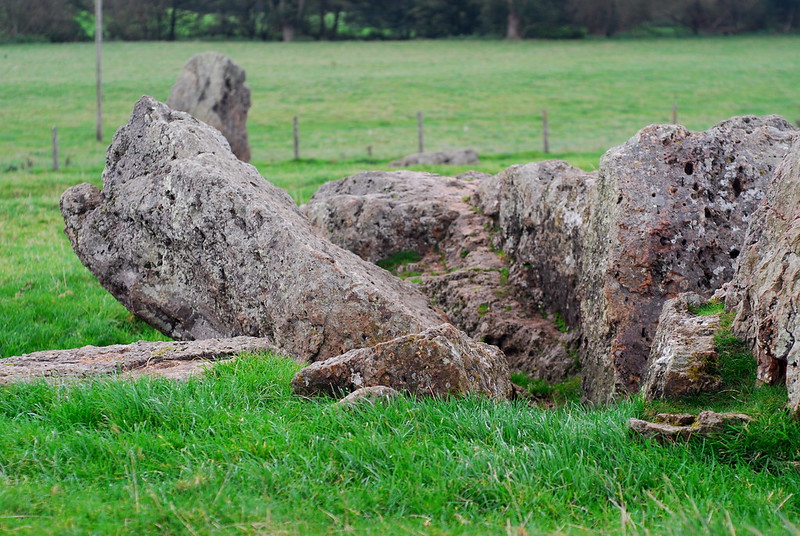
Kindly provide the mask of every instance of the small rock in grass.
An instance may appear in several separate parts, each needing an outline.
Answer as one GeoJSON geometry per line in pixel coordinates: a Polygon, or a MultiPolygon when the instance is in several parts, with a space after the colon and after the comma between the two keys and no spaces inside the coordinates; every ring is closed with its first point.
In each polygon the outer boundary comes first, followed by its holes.
{"type": "Polygon", "coordinates": [[[354,391],[339,401],[338,404],[345,407],[354,407],[360,404],[367,403],[374,405],[380,402],[387,402],[399,396],[400,392],[390,387],[380,386],[374,386],[361,388],[354,391]]]}

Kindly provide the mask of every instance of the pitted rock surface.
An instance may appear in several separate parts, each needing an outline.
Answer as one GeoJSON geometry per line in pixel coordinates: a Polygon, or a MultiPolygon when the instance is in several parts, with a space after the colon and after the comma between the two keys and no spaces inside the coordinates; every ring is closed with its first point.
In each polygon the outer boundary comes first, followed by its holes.
{"type": "Polygon", "coordinates": [[[673,398],[680,398],[718,390],[722,385],[722,380],[718,373],[719,359],[713,337],[720,327],[720,315],[699,316],[691,312],[691,308],[703,305],[707,300],[696,293],[687,293],[668,300],[664,304],[649,357],[646,375],[642,390],[646,399],[673,398]]]}
{"type": "Polygon", "coordinates": [[[88,346],[75,349],[42,351],[15,357],[0,359],[0,384],[29,381],[45,378],[79,378],[96,377],[120,374],[128,377],[157,376],[180,380],[202,373],[207,366],[214,362],[231,358],[243,352],[265,352],[278,353],[278,349],[269,340],[250,337],[238,337],[227,339],[208,339],[200,341],[151,342],[141,341],[126,345],[114,345],[102,347],[88,346]]]}
{"type": "Polygon", "coordinates": [[[753,420],[749,415],[731,412],[721,413],[706,410],[701,412],[696,416],[689,414],[658,414],[654,422],[633,418],[629,419],[629,426],[632,430],[645,438],[655,439],[661,441],[667,441],[688,440],[695,436],[708,437],[724,431],[728,426],[743,425],[753,420]]]}
{"type": "Polygon", "coordinates": [[[789,395],[789,408],[796,415],[800,415],[800,320],[797,313],[800,308],[800,136],[797,136],[790,151],[778,169],[773,187],[751,222],[741,260],[726,299],[726,306],[737,311],[732,331],[749,343],[758,362],[757,380],[770,385],[786,383],[789,395]]]}
{"type": "Polygon", "coordinates": [[[441,318],[414,287],[318,236],[287,194],[264,180],[254,168],[236,158],[219,132],[183,112],[174,111],[148,96],[137,102],[130,121],[117,132],[108,151],[102,192],[87,183],[68,189],[60,200],[67,234],[80,260],[127,309],[174,339],[199,339],[246,335],[268,338],[285,353],[311,360],[322,359],[441,324],[441,318]]]}
{"type": "Polygon", "coordinates": [[[479,164],[478,153],[472,149],[466,149],[464,150],[434,152],[416,153],[390,163],[390,167],[405,167],[417,165],[457,165],[461,166],[479,164]]]}
{"type": "Polygon", "coordinates": [[[776,168],[788,150],[794,128],[776,115],[760,118],[750,116],[733,118],[699,134],[674,125],[655,125],[644,128],[628,142],[607,152],[601,161],[590,223],[586,230],[580,284],[582,330],[588,342],[583,351],[584,392],[589,401],[606,402],[623,393],[636,392],[640,386],[663,302],[679,293],[691,291],[707,297],[732,277],[748,222],[763,198],[776,168]]]}
{"type": "Polygon", "coordinates": [[[251,105],[250,90],[245,83],[246,73],[228,57],[216,52],[205,52],[193,56],[185,65],[170,93],[167,103],[173,109],[188,112],[196,118],[218,129],[228,141],[234,154],[242,161],[248,162],[251,156],[246,125],[248,111],[251,105]]]}
{"type": "Polygon", "coordinates": [[[315,227],[319,228],[325,236],[340,246],[371,262],[381,261],[395,254],[407,251],[416,251],[423,256],[436,250],[445,238],[453,222],[462,214],[470,210],[469,199],[477,187],[477,181],[461,180],[427,173],[407,171],[384,172],[371,171],[324,184],[301,209],[315,227]]]}
{"type": "Polygon", "coordinates": [[[510,283],[506,260],[493,247],[490,240],[491,221],[474,204],[473,196],[481,183],[492,177],[484,174],[471,173],[452,178],[417,172],[399,171],[395,172],[367,172],[324,185],[302,209],[325,237],[368,260],[378,261],[400,252],[415,251],[423,257],[420,262],[402,267],[400,275],[413,273],[409,280],[416,282],[435,306],[446,313],[451,322],[472,337],[499,346],[508,357],[512,370],[525,372],[534,377],[560,382],[578,371],[573,349],[578,341],[574,333],[560,333],[552,321],[543,317],[540,306],[529,303],[528,295],[510,283]]]}
{"type": "Polygon", "coordinates": [[[368,348],[357,349],[325,361],[313,363],[296,374],[292,381],[294,393],[304,396],[323,394],[338,396],[366,387],[383,386],[421,396],[441,396],[474,394],[496,399],[509,399],[513,392],[506,358],[498,348],[474,341],[450,324],[445,324],[418,334],[409,335],[368,348]]]}
{"type": "Polygon", "coordinates": [[[561,161],[554,160],[510,167],[492,178],[482,182],[476,195],[478,205],[484,214],[491,217],[497,231],[493,237],[496,246],[501,247],[511,260],[509,268],[511,282],[522,289],[536,305],[547,310],[558,312],[569,326],[575,328],[580,326],[580,301],[578,285],[583,255],[584,234],[591,212],[590,198],[597,179],[597,172],[586,172],[561,161]]]}

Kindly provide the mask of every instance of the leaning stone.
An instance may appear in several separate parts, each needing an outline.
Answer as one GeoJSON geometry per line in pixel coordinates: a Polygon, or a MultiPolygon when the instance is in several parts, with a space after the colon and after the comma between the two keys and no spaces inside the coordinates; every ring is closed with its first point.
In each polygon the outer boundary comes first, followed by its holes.
{"type": "Polygon", "coordinates": [[[718,413],[711,411],[702,411],[699,415],[695,416],[683,414],[658,414],[657,422],[653,422],[632,418],[628,422],[630,428],[635,432],[646,438],[671,441],[686,440],[696,436],[708,437],[721,432],[731,426],[751,422],[752,418],[748,415],[739,413],[718,413]]]}
{"type": "Polygon", "coordinates": [[[152,342],[141,341],[131,344],[100,347],[90,346],[75,349],[42,351],[15,357],[0,359],[0,384],[31,381],[43,378],[76,378],[105,376],[119,374],[136,377],[148,375],[180,380],[202,373],[209,364],[234,357],[243,352],[255,353],[260,352],[280,353],[278,349],[267,339],[248,337],[237,337],[225,339],[207,339],[199,341],[152,342]]]}
{"type": "Polygon", "coordinates": [[[189,113],[198,119],[218,129],[228,141],[234,154],[241,160],[246,162],[250,161],[250,150],[246,124],[248,111],[251,105],[250,90],[245,83],[245,72],[228,57],[216,52],[206,52],[195,55],[187,62],[172,89],[167,103],[171,108],[189,113]]]}
{"type": "Polygon", "coordinates": [[[382,386],[374,386],[361,388],[354,391],[339,401],[338,404],[345,407],[354,407],[360,404],[367,403],[374,405],[381,402],[387,402],[399,396],[400,392],[390,387],[382,386]]]}
{"type": "Polygon", "coordinates": [[[471,149],[440,152],[416,153],[390,163],[390,167],[407,167],[417,165],[456,165],[460,166],[467,165],[473,165],[479,163],[477,151],[471,149]]]}
{"type": "Polygon", "coordinates": [[[800,308],[800,135],[795,139],[791,150],[777,170],[774,187],[770,189],[766,201],[753,218],[749,228],[741,261],[726,298],[726,306],[737,311],[732,331],[748,342],[758,363],[757,377],[760,382],[773,385],[786,383],[788,390],[789,408],[795,415],[800,416],[800,318],[797,313],[800,308]]]}
{"type": "Polygon", "coordinates": [[[722,379],[717,373],[719,363],[714,338],[720,326],[720,315],[699,316],[692,313],[690,309],[704,304],[707,300],[695,293],[687,293],[666,301],[659,319],[658,325],[648,361],[646,376],[642,388],[645,399],[680,398],[718,390],[722,385],[722,379]]]}
{"type": "Polygon", "coordinates": [[[366,387],[385,386],[420,396],[441,396],[475,394],[497,399],[511,398],[512,390],[506,358],[497,347],[475,342],[448,323],[414,335],[409,335],[368,348],[357,349],[325,361],[314,363],[297,373],[291,382],[295,393],[304,396],[323,394],[338,396],[366,387]]]}
{"type": "Polygon", "coordinates": [[[707,298],[732,277],[750,217],[764,197],[774,171],[789,149],[794,129],[787,122],[775,116],[760,118],[749,116],[730,119],[704,132],[694,133],[675,125],[647,126],[624,145],[610,150],[601,160],[590,225],[586,228],[580,283],[582,329],[587,341],[583,351],[584,392],[588,400],[602,403],[639,389],[664,300],[683,292],[696,292],[707,298]]]}
{"type": "Polygon", "coordinates": [[[245,335],[269,338],[285,353],[309,360],[323,359],[440,324],[442,320],[415,288],[319,237],[288,195],[263,179],[255,168],[236,159],[219,132],[182,112],[177,112],[147,96],[137,102],[130,122],[117,132],[108,153],[102,192],[87,183],[68,189],[60,200],[67,234],[80,260],[127,309],[174,339],[200,339],[245,335]]]}

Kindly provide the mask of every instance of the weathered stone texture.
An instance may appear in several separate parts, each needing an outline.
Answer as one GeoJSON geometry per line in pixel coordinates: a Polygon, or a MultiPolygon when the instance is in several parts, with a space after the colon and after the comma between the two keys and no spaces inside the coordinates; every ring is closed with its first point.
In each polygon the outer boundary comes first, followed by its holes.
{"type": "Polygon", "coordinates": [[[474,341],[450,324],[444,324],[421,333],[402,337],[368,348],[357,349],[327,360],[314,363],[299,372],[291,382],[295,393],[305,396],[324,394],[339,396],[365,387],[384,386],[421,396],[440,396],[474,394],[505,400],[511,396],[512,390],[506,358],[496,347],[474,341]]]}
{"type": "Polygon", "coordinates": [[[629,419],[629,427],[635,432],[646,438],[656,439],[662,441],[688,440],[695,436],[708,437],[722,432],[730,426],[746,424],[753,419],[748,415],[739,413],[719,413],[706,410],[696,416],[689,414],[658,414],[654,422],[637,419],[629,419]]]}
{"type": "Polygon", "coordinates": [[[546,161],[511,167],[481,184],[476,195],[478,205],[484,214],[491,217],[497,231],[494,237],[497,245],[509,256],[511,281],[525,292],[535,304],[551,312],[558,312],[570,327],[580,326],[580,301],[578,285],[583,254],[584,233],[591,213],[591,193],[596,183],[597,173],[586,172],[561,161],[546,161]]]}
{"type": "Polygon", "coordinates": [[[551,321],[542,317],[538,305],[531,304],[527,294],[520,292],[510,283],[506,260],[492,247],[489,232],[493,222],[475,206],[474,194],[491,176],[473,173],[454,178],[416,172],[400,171],[363,173],[324,185],[302,209],[325,237],[368,260],[377,261],[403,251],[416,251],[423,257],[422,261],[402,268],[420,274],[412,278],[437,307],[447,314],[450,321],[472,337],[499,346],[508,357],[512,369],[551,381],[560,381],[577,371],[577,361],[569,355],[576,342],[574,334],[561,334],[551,321]]]}
{"type": "Polygon", "coordinates": [[[216,52],[205,52],[193,56],[185,65],[170,93],[167,103],[173,109],[188,112],[196,118],[218,129],[228,141],[232,151],[240,160],[248,162],[251,156],[246,125],[248,111],[251,105],[250,90],[245,83],[245,72],[228,57],[216,52]]]}
{"type": "Polygon", "coordinates": [[[60,200],[68,237],[80,259],[128,309],[164,333],[176,339],[197,339],[246,335],[269,338],[284,352],[311,360],[322,359],[441,324],[442,320],[415,288],[319,237],[288,195],[265,181],[253,167],[236,159],[217,130],[145,96],[135,106],[130,122],[117,132],[108,153],[102,192],[87,183],[68,189],[60,200]]]}
{"type": "Polygon", "coordinates": [[[423,255],[435,251],[446,236],[453,222],[462,214],[470,210],[469,199],[477,186],[477,182],[446,177],[426,173],[407,171],[384,172],[375,171],[362,173],[340,180],[324,184],[301,209],[326,238],[366,260],[376,262],[405,251],[415,251],[423,255]]]}
{"type": "Polygon", "coordinates": [[[390,167],[405,167],[417,165],[457,165],[461,166],[479,164],[478,153],[472,149],[466,149],[464,150],[420,153],[409,155],[403,158],[390,163],[390,167]]]}
{"type": "Polygon", "coordinates": [[[788,150],[793,128],[777,116],[758,118],[749,116],[729,119],[703,133],[692,133],[677,125],[647,126],[625,144],[606,153],[601,161],[590,223],[585,233],[580,286],[582,327],[588,342],[583,353],[584,390],[589,401],[605,402],[620,394],[638,391],[664,300],[689,290],[707,297],[731,278],[750,216],[763,198],[774,171],[788,150]]]}
{"type": "Polygon", "coordinates": [[[705,303],[706,299],[696,293],[687,293],[668,300],[664,303],[648,361],[647,370],[642,390],[646,399],[671,398],[680,398],[718,390],[723,383],[717,372],[719,361],[713,337],[720,327],[720,315],[698,316],[691,312],[691,307],[698,307],[705,303]]]}
{"type": "Polygon", "coordinates": [[[338,402],[340,406],[351,408],[363,404],[368,404],[375,405],[379,403],[386,403],[401,395],[400,392],[390,387],[382,386],[372,386],[358,389],[352,392],[338,402]]]}
{"type": "Polygon", "coordinates": [[[733,332],[748,342],[758,363],[758,380],[771,385],[786,382],[789,393],[789,407],[796,415],[800,415],[800,320],[797,313],[800,308],[800,136],[796,136],[791,150],[778,169],[773,186],[769,191],[766,201],[759,209],[751,223],[741,259],[726,300],[727,307],[736,311],[733,332]]]}
{"type": "Polygon", "coordinates": [[[76,349],[43,351],[0,360],[0,384],[35,380],[42,378],[80,378],[122,374],[135,377],[146,375],[158,376],[180,380],[203,372],[204,367],[215,361],[231,358],[243,352],[279,352],[270,340],[250,337],[237,337],[226,339],[207,339],[200,341],[146,342],[142,341],[126,345],[114,345],[103,347],[87,346],[76,349]]]}

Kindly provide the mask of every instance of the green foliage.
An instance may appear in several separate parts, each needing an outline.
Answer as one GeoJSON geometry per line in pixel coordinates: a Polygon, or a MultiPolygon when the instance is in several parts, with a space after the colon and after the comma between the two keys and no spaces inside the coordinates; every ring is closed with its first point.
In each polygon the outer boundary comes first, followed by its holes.
{"type": "MultiPolygon", "coordinates": [[[[419,252],[415,251],[402,251],[397,253],[396,253],[386,259],[377,262],[376,264],[388,271],[394,271],[401,266],[417,262],[419,262],[422,258],[419,252]]],[[[414,274],[419,276],[419,273],[414,274]]]]}
{"type": "Polygon", "coordinates": [[[532,378],[523,373],[512,373],[511,378],[512,382],[526,389],[535,397],[550,400],[557,404],[562,405],[568,403],[575,403],[580,402],[582,394],[581,389],[581,381],[579,377],[574,377],[562,382],[550,383],[542,379],[536,378],[532,378]]]}
{"type": "Polygon", "coordinates": [[[483,303],[479,305],[477,310],[480,317],[482,317],[486,315],[490,310],[490,305],[486,303],[483,303]]]}
{"type": "Polygon", "coordinates": [[[288,382],[300,366],[288,360],[268,355],[252,355],[214,367],[207,377],[182,383],[151,379],[15,385],[0,388],[0,532],[27,534],[116,534],[124,527],[125,533],[220,534],[318,534],[349,531],[359,534],[497,534],[506,532],[590,534],[679,534],[744,532],[748,526],[765,533],[800,515],[800,503],[791,495],[800,485],[800,473],[760,471],[745,463],[721,464],[711,451],[633,440],[625,423],[643,410],[636,400],[600,411],[569,403],[551,410],[469,397],[438,400],[402,397],[384,405],[343,409],[327,398],[309,400],[291,396],[288,382]]]}
{"type": "Polygon", "coordinates": [[[693,314],[700,316],[709,316],[722,314],[725,310],[724,302],[718,301],[709,301],[699,306],[689,306],[689,311],[693,314]]]}
{"type": "Polygon", "coordinates": [[[553,321],[559,332],[566,333],[570,330],[566,322],[561,313],[557,311],[555,312],[553,321]]]}

